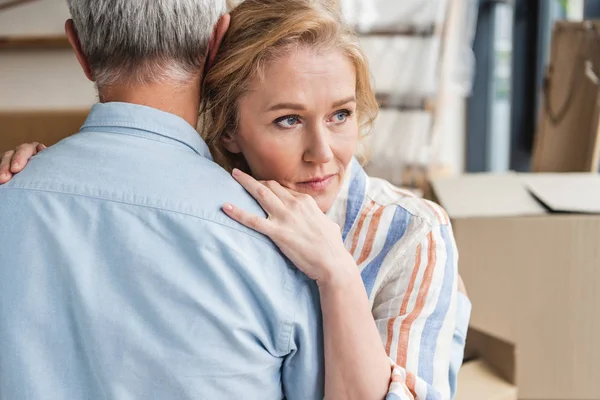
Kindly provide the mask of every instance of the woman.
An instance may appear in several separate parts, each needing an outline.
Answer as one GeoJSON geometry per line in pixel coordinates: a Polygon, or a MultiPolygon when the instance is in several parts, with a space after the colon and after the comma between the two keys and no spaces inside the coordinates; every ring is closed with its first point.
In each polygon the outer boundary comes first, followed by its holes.
{"type": "MultiPolygon", "coordinates": [[[[377,106],[369,80],[368,65],[352,31],[342,24],[334,7],[311,0],[247,0],[231,12],[231,25],[212,68],[205,77],[201,110],[201,133],[216,161],[253,195],[269,215],[267,219],[251,215],[229,203],[222,210],[235,220],[270,237],[296,266],[319,284],[323,314],[326,373],[326,398],[364,399],[399,398],[451,398],[462,353],[470,305],[458,291],[457,255],[449,220],[440,206],[418,199],[380,179],[369,178],[352,156],[377,117],[377,106]]],[[[7,171],[12,156],[21,164],[42,147],[35,143],[4,154],[0,168],[0,174],[7,171]]]]}

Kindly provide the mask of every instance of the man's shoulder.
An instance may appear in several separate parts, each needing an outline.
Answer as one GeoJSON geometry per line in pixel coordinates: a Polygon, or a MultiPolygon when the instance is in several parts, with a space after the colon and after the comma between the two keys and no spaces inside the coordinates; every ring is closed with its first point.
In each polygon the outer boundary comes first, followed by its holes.
{"type": "Polygon", "coordinates": [[[185,148],[170,146],[129,147],[92,138],[75,135],[46,150],[30,160],[29,165],[2,188],[6,190],[36,192],[38,196],[52,197],[57,201],[66,201],[89,205],[110,202],[116,207],[133,207],[144,213],[162,213],[184,218],[196,219],[218,224],[227,229],[264,239],[264,237],[234,222],[221,211],[223,203],[229,202],[258,215],[265,214],[252,197],[223,169],[212,161],[185,148]]]}

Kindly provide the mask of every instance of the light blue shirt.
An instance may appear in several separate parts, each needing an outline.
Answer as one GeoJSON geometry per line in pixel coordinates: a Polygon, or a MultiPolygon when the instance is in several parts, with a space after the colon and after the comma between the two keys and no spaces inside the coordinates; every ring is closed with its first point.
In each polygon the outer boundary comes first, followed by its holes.
{"type": "Polygon", "coordinates": [[[263,211],[227,173],[211,161],[208,149],[192,126],[176,116],[141,106],[121,103],[95,104],[81,132],[33,157],[26,169],[0,190],[0,400],[151,399],[282,399],[319,399],[323,397],[323,349],[317,285],[288,263],[269,239],[239,225],[221,212],[222,203],[232,202],[258,215],[263,211]]]}

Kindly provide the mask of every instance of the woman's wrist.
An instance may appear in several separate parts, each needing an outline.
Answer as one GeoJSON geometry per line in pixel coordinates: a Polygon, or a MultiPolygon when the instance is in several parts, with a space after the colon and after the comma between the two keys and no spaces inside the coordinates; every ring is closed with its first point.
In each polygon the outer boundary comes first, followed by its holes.
{"type": "Polygon", "coordinates": [[[362,286],[362,282],[358,268],[354,259],[346,250],[344,255],[336,258],[333,264],[323,269],[325,270],[324,276],[317,280],[318,285],[321,293],[326,292],[330,292],[345,291],[359,281],[361,288],[362,286]]]}

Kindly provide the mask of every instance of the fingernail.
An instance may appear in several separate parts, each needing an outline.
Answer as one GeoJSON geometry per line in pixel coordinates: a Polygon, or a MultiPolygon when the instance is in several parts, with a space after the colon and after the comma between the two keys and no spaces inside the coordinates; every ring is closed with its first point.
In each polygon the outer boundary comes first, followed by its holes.
{"type": "Polygon", "coordinates": [[[8,174],[4,173],[3,173],[1,174],[0,175],[0,180],[4,180],[2,181],[9,179],[9,178],[8,174]]]}
{"type": "Polygon", "coordinates": [[[233,210],[233,206],[229,204],[225,204],[223,207],[224,210],[227,211],[231,211],[233,210]]]}
{"type": "Polygon", "coordinates": [[[11,168],[18,168],[20,167],[20,163],[18,162],[14,162],[13,164],[12,162],[11,168]]]}
{"type": "Polygon", "coordinates": [[[234,168],[232,172],[232,175],[237,177],[238,176],[242,173],[241,172],[239,169],[235,168],[234,168]]]}

